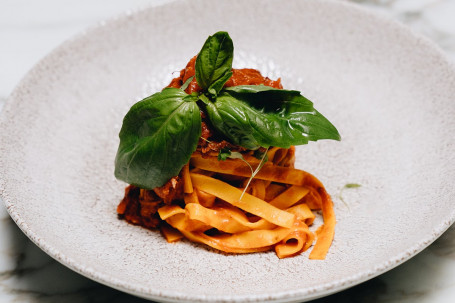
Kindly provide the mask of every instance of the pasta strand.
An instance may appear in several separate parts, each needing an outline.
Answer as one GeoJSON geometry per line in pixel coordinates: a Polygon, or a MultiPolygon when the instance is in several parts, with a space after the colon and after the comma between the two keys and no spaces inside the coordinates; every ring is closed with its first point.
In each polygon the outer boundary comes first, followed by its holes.
{"type": "Polygon", "coordinates": [[[223,200],[241,209],[250,213],[261,217],[270,222],[283,227],[288,227],[292,226],[295,216],[279,209],[260,199],[246,193],[241,201],[240,198],[242,191],[222,181],[202,175],[190,173],[193,183],[195,187],[206,192],[217,196],[223,200]]]}

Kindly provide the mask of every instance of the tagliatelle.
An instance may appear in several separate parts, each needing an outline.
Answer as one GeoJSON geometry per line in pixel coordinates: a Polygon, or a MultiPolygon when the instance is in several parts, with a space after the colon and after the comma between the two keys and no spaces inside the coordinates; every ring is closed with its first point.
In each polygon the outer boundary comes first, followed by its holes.
{"type": "MultiPolygon", "coordinates": [[[[304,171],[280,166],[267,162],[260,170],[254,178],[275,182],[294,185],[304,186],[310,184],[314,186],[323,187],[322,183],[310,174],[304,171]]],[[[228,159],[224,161],[220,161],[215,157],[203,158],[199,153],[194,153],[191,158],[190,163],[194,166],[201,169],[220,173],[248,177],[252,175],[249,167],[244,162],[237,159],[228,159]]]]}
{"type": "Polygon", "coordinates": [[[202,175],[196,174],[192,174],[191,177],[193,184],[195,187],[215,196],[245,211],[258,216],[276,225],[288,228],[292,225],[295,220],[295,216],[283,211],[256,197],[246,193],[240,201],[240,198],[242,191],[222,181],[202,175]]]}
{"type": "MultiPolygon", "coordinates": [[[[271,155],[273,160],[266,163],[267,169],[261,171],[241,199],[244,184],[248,178],[241,173],[237,175],[238,171],[243,172],[243,167],[248,166],[244,161],[237,159],[229,159],[229,161],[220,161],[213,156],[203,158],[195,152],[189,164],[184,167],[181,172],[184,189],[184,205],[167,205],[158,209],[159,217],[167,223],[161,225],[161,230],[168,242],[174,242],[184,237],[192,241],[201,243],[228,253],[251,253],[274,249],[279,258],[294,256],[310,248],[317,237],[317,239],[309,259],[324,259],[333,239],[335,223],[336,223],[331,200],[320,181],[310,174],[293,168],[280,166],[274,163],[293,157],[293,153],[287,155],[285,149],[275,149],[271,155]],[[309,230],[315,218],[311,208],[322,209],[324,224],[319,227],[315,234],[309,230]],[[304,179],[293,180],[291,185],[282,181],[288,180],[289,176],[299,176],[304,179]],[[220,170],[223,166],[222,174],[212,175],[220,170]],[[282,174],[270,173],[278,169],[282,174]]],[[[245,157],[253,162],[253,166],[259,163],[252,158],[245,157]]]]}

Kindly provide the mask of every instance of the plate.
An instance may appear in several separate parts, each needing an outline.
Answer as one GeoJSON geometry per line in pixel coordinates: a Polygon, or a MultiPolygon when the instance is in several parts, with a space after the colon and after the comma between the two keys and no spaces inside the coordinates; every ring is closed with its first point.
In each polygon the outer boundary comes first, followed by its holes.
{"type": "Polygon", "coordinates": [[[441,235],[454,221],[455,143],[455,68],[434,45],[398,24],[346,3],[327,1],[219,1],[199,0],[172,3],[122,16],[95,27],[63,44],[35,66],[17,87],[4,107],[0,124],[0,175],[1,195],[11,216],[28,237],[52,257],[74,270],[94,280],[135,295],[159,301],[224,302],[284,302],[309,300],[347,288],[385,272],[412,257],[441,235]],[[321,179],[334,199],[338,223],[334,242],[325,261],[310,261],[307,253],[280,261],[273,252],[229,256],[186,241],[168,245],[159,233],[133,226],[117,219],[115,209],[123,194],[124,184],[113,177],[114,160],[122,118],[133,103],[165,86],[200,48],[207,36],[219,30],[228,30],[235,44],[234,67],[256,67],[271,77],[281,77],[285,87],[300,90],[337,126],[342,136],[342,142],[323,141],[298,148],[297,167],[311,172],[321,179]],[[360,184],[356,189],[345,185],[352,183],[360,184]]]}

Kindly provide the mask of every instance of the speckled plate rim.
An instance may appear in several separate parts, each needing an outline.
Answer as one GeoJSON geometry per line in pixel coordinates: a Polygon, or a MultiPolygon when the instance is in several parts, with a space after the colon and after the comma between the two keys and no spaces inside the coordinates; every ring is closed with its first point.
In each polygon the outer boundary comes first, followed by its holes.
{"type": "MultiPolygon", "coordinates": [[[[367,270],[362,271],[354,275],[315,287],[303,288],[296,290],[268,293],[257,295],[237,295],[225,296],[189,295],[178,291],[166,292],[151,288],[146,288],[133,284],[127,284],[109,275],[97,272],[78,263],[63,253],[57,248],[48,244],[44,238],[34,232],[28,225],[19,212],[14,209],[15,202],[14,197],[10,197],[4,187],[6,181],[0,171],[0,197],[3,201],[10,216],[29,239],[50,256],[65,266],[86,277],[108,286],[143,298],[165,302],[265,302],[300,302],[320,298],[343,290],[361,283],[380,275],[396,267],[416,255],[431,244],[447,230],[455,221],[455,209],[442,219],[440,224],[433,228],[432,234],[426,238],[421,239],[418,243],[391,258],[387,261],[373,266],[367,270]]],[[[128,17],[133,19],[135,14],[153,9],[158,6],[151,6],[129,11],[120,15],[98,23],[64,42],[37,63],[19,83],[6,101],[0,114],[0,123],[8,121],[9,117],[6,113],[9,109],[14,107],[16,92],[23,90],[34,77],[34,71],[38,70],[56,57],[84,37],[90,35],[98,28],[112,25],[128,17]]],[[[427,38],[420,35],[398,22],[389,18],[354,4],[343,2],[337,2],[329,0],[318,0],[348,10],[354,10],[368,16],[374,22],[386,24],[419,41],[420,46],[440,58],[455,75],[455,65],[437,45],[427,38]]],[[[158,5],[170,5],[179,1],[172,0],[158,5]]],[[[3,141],[0,133],[0,143],[3,141]]]]}

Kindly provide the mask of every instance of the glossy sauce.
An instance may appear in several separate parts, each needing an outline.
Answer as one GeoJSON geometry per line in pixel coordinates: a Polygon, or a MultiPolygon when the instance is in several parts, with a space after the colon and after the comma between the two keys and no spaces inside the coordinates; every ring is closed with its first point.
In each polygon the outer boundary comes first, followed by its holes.
{"type": "MultiPolygon", "coordinates": [[[[235,86],[242,85],[264,85],[279,89],[283,88],[281,84],[281,79],[279,78],[276,80],[272,80],[267,77],[262,76],[258,70],[245,68],[246,69],[232,69],[233,74],[231,78],[226,82],[225,87],[235,86]]],[[[194,56],[188,63],[185,69],[181,70],[179,77],[174,78],[171,82],[167,87],[179,88],[191,77],[195,76],[195,68],[196,56],[194,56]]],[[[196,78],[194,77],[185,91],[186,93],[190,94],[193,92],[200,92],[201,89],[197,83],[196,78]]]]}

